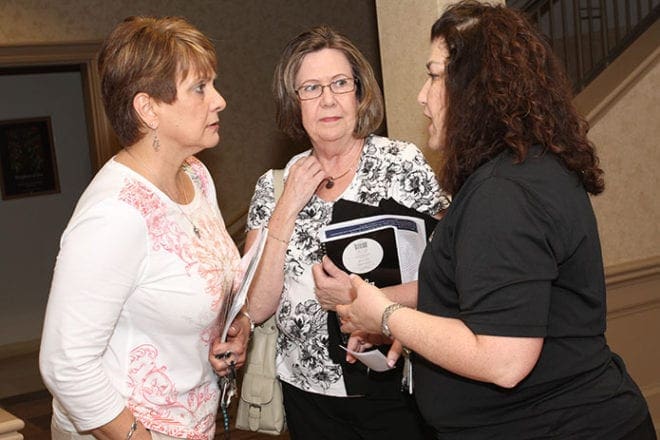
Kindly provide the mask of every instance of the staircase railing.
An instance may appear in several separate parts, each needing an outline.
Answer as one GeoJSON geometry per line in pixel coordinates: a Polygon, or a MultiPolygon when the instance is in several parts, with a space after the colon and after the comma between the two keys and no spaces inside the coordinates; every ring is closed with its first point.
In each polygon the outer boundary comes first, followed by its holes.
{"type": "Polygon", "coordinates": [[[523,10],[547,37],[555,52],[564,62],[567,72],[573,83],[574,92],[578,93],[655,21],[660,14],[660,0],[508,0],[507,6],[523,10]]]}

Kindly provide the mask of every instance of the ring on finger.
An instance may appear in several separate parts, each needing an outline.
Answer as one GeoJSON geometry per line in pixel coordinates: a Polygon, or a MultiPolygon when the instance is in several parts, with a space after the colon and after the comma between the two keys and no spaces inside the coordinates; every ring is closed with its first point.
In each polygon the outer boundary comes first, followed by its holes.
{"type": "Polygon", "coordinates": [[[214,357],[219,360],[226,359],[232,356],[232,352],[229,350],[225,352],[220,354],[216,354],[214,357]]]}

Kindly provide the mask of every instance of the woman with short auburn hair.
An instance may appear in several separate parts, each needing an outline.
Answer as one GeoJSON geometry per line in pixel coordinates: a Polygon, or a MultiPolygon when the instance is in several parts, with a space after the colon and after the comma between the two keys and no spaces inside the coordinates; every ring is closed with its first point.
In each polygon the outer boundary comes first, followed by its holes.
{"type": "Polygon", "coordinates": [[[105,111],[123,148],[102,167],[82,195],[63,234],[46,311],[40,355],[40,369],[45,383],[53,396],[52,439],[70,439],[157,440],[186,439],[213,440],[220,393],[217,379],[243,364],[250,325],[246,316],[240,314],[229,331],[227,342],[219,343],[218,314],[238,275],[239,253],[223,223],[211,174],[194,155],[219,143],[219,114],[227,104],[214,86],[217,54],[208,38],[182,18],[131,17],[118,24],[102,45],[98,60],[105,111]]]}

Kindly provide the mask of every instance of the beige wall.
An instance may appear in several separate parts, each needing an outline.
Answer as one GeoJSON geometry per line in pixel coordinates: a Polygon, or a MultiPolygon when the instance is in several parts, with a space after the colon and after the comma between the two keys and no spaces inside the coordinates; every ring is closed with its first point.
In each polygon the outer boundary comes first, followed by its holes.
{"type": "Polygon", "coordinates": [[[603,194],[593,198],[593,204],[598,218],[604,257],[607,266],[660,256],[660,198],[657,193],[660,188],[660,146],[660,48],[657,48],[642,67],[629,78],[630,85],[612,96],[605,112],[593,122],[589,135],[597,148],[605,174],[606,189],[603,194]]]}
{"type": "Polygon", "coordinates": [[[378,19],[379,37],[383,70],[383,83],[389,136],[407,140],[423,149],[430,161],[433,157],[426,148],[428,120],[422,115],[421,108],[415,99],[426,77],[425,63],[428,59],[430,28],[439,15],[438,1],[432,0],[410,0],[393,2],[388,0],[376,0],[378,19]],[[393,29],[405,29],[405,32],[394,32],[393,29]]]}

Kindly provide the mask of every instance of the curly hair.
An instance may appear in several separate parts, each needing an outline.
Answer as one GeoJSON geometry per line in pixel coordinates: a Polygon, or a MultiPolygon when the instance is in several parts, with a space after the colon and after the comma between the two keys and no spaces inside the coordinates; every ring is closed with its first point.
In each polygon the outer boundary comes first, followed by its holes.
{"type": "Polygon", "coordinates": [[[492,6],[470,0],[461,2],[448,8],[432,27],[431,43],[443,38],[450,52],[446,68],[446,95],[447,103],[445,143],[443,150],[443,163],[439,178],[445,189],[454,195],[471,174],[480,166],[507,149],[515,154],[519,163],[526,158],[530,146],[537,144],[557,155],[567,168],[577,174],[586,190],[592,194],[600,194],[604,189],[603,171],[597,166],[599,162],[593,145],[587,138],[588,124],[578,114],[572,103],[572,93],[570,84],[562,66],[543,37],[520,12],[501,6],[492,6]]]}
{"type": "Polygon", "coordinates": [[[300,34],[290,41],[285,48],[275,69],[272,87],[276,105],[276,120],[278,128],[293,139],[306,138],[307,134],[302,123],[300,102],[296,93],[295,79],[305,56],[310,53],[316,52],[326,48],[339,50],[345,55],[351,67],[353,75],[358,79],[356,95],[358,100],[357,119],[353,134],[358,138],[365,137],[377,129],[383,121],[384,115],[384,106],[381,91],[372,68],[368,61],[355,45],[346,36],[325,25],[313,28],[300,34]]]}

